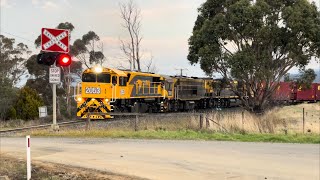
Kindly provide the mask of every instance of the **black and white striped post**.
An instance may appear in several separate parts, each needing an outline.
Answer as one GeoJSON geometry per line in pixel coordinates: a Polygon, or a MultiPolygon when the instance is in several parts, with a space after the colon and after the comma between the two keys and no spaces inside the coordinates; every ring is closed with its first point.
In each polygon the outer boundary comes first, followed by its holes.
{"type": "Polygon", "coordinates": [[[30,136],[26,136],[26,140],[27,156],[27,180],[30,180],[31,178],[31,152],[30,154],[31,147],[30,140],[30,136]]]}

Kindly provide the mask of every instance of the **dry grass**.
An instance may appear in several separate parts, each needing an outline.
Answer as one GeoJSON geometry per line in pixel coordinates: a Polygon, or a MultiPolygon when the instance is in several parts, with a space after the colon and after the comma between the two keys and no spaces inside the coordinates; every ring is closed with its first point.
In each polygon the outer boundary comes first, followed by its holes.
{"type": "Polygon", "coordinates": [[[320,113],[320,104],[301,104],[299,105],[283,107],[274,109],[261,116],[256,116],[246,112],[242,113],[240,109],[233,111],[229,110],[221,111],[215,111],[205,114],[203,118],[203,126],[200,130],[200,120],[199,115],[182,115],[178,113],[159,116],[150,116],[140,117],[136,122],[135,118],[124,118],[119,121],[115,121],[111,123],[107,123],[99,121],[92,121],[91,128],[86,130],[85,126],[62,129],[58,132],[53,132],[46,130],[39,130],[28,132],[33,136],[43,136],[74,137],[90,137],[127,138],[150,139],[173,139],[212,140],[240,141],[253,142],[276,142],[299,143],[320,143],[320,113]],[[306,115],[305,120],[305,134],[302,134],[302,108],[305,108],[306,115]]]}
{"type": "MultiPolygon", "coordinates": [[[[234,133],[260,133],[283,134],[299,134],[303,133],[303,117],[302,109],[305,108],[305,133],[310,134],[320,134],[320,103],[311,103],[309,104],[303,104],[280,107],[277,107],[272,110],[267,112],[263,115],[255,115],[241,110],[233,111],[214,111],[204,115],[203,128],[209,130],[217,132],[234,133]]],[[[128,120],[124,120],[111,124],[106,128],[110,130],[170,130],[183,130],[187,129],[192,130],[200,130],[200,120],[199,116],[190,114],[189,116],[176,114],[171,114],[167,116],[152,116],[140,117],[135,126],[135,119],[128,120]]]]}
{"type": "MultiPolygon", "coordinates": [[[[124,180],[141,179],[136,177],[131,177],[124,175],[119,175],[114,173],[108,172],[103,172],[91,169],[87,169],[78,167],[74,167],[60,164],[45,162],[38,161],[32,160],[32,179],[37,180],[76,180],[80,179],[91,180],[101,179],[106,180],[115,179],[120,180],[124,180]]],[[[4,153],[0,153],[1,160],[0,163],[0,176],[7,176],[8,178],[13,180],[26,179],[26,163],[24,159],[18,159],[15,157],[4,153]]]]}
{"type": "Polygon", "coordinates": [[[216,131],[223,131],[241,133],[282,133],[303,133],[303,107],[305,110],[305,133],[314,134],[320,134],[320,103],[314,103],[312,104],[304,104],[274,108],[273,110],[267,112],[261,116],[254,115],[247,112],[218,112],[207,114],[209,121],[210,129],[216,131]]]}
{"type": "Polygon", "coordinates": [[[3,130],[16,128],[27,127],[34,126],[42,124],[46,124],[50,122],[41,119],[35,120],[26,121],[17,119],[17,120],[0,121],[0,130],[3,130]]]}

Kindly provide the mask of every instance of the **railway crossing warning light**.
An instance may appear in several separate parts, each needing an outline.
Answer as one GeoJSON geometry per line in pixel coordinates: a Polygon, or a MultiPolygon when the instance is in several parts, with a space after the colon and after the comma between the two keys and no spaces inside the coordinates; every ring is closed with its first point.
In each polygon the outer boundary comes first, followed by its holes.
{"type": "Polygon", "coordinates": [[[50,52],[44,52],[37,55],[37,63],[40,64],[51,66],[52,65],[55,63],[57,64],[55,65],[65,66],[69,66],[71,63],[71,57],[70,55],[66,53],[50,52]]]}
{"type": "Polygon", "coordinates": [[[57,65],[64,66],[69,66],[71,63],[71,56],[69,54],[61,53],[60,53],[57,60],[57,65]]]}

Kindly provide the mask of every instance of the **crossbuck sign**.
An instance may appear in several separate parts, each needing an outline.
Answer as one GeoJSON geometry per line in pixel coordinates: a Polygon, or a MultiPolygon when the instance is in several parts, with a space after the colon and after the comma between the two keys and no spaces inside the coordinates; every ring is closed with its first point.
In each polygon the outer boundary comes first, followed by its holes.
{"type": "Polygon", "coordinates": [[[42,51],[55,52],[69,53],[69,30],[61,29],[56,29],[42,28],[41,39],[41,43],[42,51]]]}

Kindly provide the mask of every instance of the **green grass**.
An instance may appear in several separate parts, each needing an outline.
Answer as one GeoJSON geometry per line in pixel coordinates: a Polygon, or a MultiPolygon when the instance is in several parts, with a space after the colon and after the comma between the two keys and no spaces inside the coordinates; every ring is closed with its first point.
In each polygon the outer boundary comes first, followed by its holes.
{"type": "Polygon", "coordinates": [[[159,131],[149,130],[134,131],[108,130],[90,130],[86,131],[82,130],[69,130],[67,131],[54,132],[46,131],[34,131],[30,134],[33,136],[50,137],[74,137],[97,138],[117,138],[140,139],[155,139],[178,140],[206,140],[229,141],[254,142],[270,142],[293,143],[309,143],[320,144],[320,136],[317,134],[290,134],[286,135],[282,134],[247,134],[225,133],[221,133],[206,131],[181,130],[173,131],[157,130],[159,131]]]}

